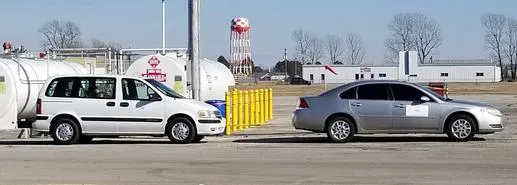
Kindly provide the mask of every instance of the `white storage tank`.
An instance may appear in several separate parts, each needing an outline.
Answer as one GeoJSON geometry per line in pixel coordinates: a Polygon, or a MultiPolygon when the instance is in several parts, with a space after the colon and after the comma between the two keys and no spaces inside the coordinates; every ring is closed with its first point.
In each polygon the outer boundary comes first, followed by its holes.
{"type": "Polygon", "coordinates": [[[67,74],[84,74],[88,73],[86,68],[76,63],[47,60],[36,60],[20,58],[21,59],[0,58],[0,101],[3,105],[0,108],[0,129],[13,129],[18,128],[18,121],[33,121],[36,117],[36,104],[40,89],[41,89],[48,76],[67,74]]]}
{"type": "MultiPolygon", "coordinates": [[[[187,84],[187,72],[187,64],[188,60],[184,58],[173,57],[158,54],[154,55],[148,55],[138,59],[130,65],[125,74],[131,76],[147,78],[153,78],[163,83],[178,93],[186,97],[191,97],[191,92],[188,91],[187,84]]],[[[201,79],[200,92],[202,101],[215,99],[224,100],[226,91],[228,90],[229,86],[234,86],[235,82],[234,78],[230,70],[221,63],[204,58],[200,60],[200,67],[201,79]]]]}

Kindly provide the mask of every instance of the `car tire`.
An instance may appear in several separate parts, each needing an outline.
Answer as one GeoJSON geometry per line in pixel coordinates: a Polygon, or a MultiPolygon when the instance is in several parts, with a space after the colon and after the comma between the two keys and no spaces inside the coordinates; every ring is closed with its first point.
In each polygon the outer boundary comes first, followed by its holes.
{"type": "Polygon", "coordinates": [[[477,125],[473,118],[467,115],[461,114],[459,114],[452,117],[447,124],[446,131],[447,136],[453,141],[459,142],[463,142],[471,140],[474,136],[477,130],[477,125]]]}
{"type": "Polygon", "coordinates": [[[352,121],[345,117],[339,116],[330,120],[330,121],[327,125],[326,131],[327,135],[328,138],[337,143],[342,143],[349,142],[354,136],[355,131],[355,127],[352,121]]]}
{"type": "Polygon", "coordinates": [[[193,142],[197,135],[197,132],[194,126],[194,122],[193,124],[189,119],[185,118],[176,118],[167,124],[166,130],[166,134],[171,142],[171,143],[176,144],[187,144],[193,142]]]}
{"type": "Polygon", "coordinates": [[[81,130],[80,130],[77,122],[71,119],[67,118],[60,118],[51,125],[50,131],[55,144],[66,145],[74,144],[77,143],[81,135],[81,130]]]}
{"type": "Polygon", "coordinates": [[[203,140],[205,136],[198,136],[200,135],[196,136],[192,142],[194,143],[198,143],[202,140],[203,140]]]}

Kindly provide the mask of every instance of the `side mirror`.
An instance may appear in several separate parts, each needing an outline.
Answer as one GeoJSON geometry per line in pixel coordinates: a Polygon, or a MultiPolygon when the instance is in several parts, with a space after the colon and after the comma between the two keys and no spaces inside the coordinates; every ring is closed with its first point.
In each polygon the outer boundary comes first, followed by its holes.
{"type": "Polygon", "coordinates": [[[428,102],[430,101],[430,98],[426,96],[422,96],[421,99],[421,101],[428,102]]]}
{"type": "Polygon", "coordinates": [[[159,95],[152,93],[154,94],[149,94],[149,99],[152,101],[161,101],[161,97],[160,99],[159,95]]]}

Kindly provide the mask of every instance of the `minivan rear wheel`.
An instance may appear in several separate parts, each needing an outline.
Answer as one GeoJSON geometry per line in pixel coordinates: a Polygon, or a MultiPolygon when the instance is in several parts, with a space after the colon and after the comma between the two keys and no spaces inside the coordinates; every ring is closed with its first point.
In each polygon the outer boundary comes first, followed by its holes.
{"type": "Polygon", "coordinates": [[[74,120],[67,118],[60,118],[52,124],[50,129],[52,134],[52,137],[54,141],[54,143],[58,144],[62,144],[66,145],[73,144],[77,143],[79,139],[81,134],[78,125],[74,120]]]}
{"type": "Polygon", "coordinates": [[[349,141],[353,138],[355,131],[355,127],[351,120],[345,117],[339,116],[330,120],[330,121],[327,125],[327,134],[328,138],[337,143],[344,143],[349,141]]]}
{"type": "Polygon", "coordinates": [[[195,128],[193,123],[188,119],[184,118],[176,118],[167,124],[166,130],[166,134],[171,142],[175,144],[187,144],[193,142],[196,136],[197,136],[197,132],[195,128]]]}
{"type": "Polygon", "coordinates": [[[471,140],[474,136],[477,130],[477,126],[474,120],[470,116],[462,114],[458,114],[453,117],[448,123],[447,127],[446,128],[446,133],[451,140],[453,141],[462,142],[471,140]]]}

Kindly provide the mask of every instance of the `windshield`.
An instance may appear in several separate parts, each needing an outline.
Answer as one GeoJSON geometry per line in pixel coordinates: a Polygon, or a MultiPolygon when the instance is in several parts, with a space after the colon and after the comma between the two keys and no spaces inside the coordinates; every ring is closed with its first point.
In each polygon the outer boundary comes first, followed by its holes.
{"type": "Polygon", "coordinates": [[[421,85],[419,84],[415,84],[418,85],[420,88],[421,89],[431,94],[437,98],[443,101],[447,101],[451,99],[447,98],[446,98],[437,93],[433,91],[429,88],[426,86],[421,85]]]}
{"type": "Polygon", "coordinates": [[[167,86],[160,82],[154,79],[144,79],[148,82],[155,87],[161,92],[170,97],[177,98],[182,98],[180,99],[186,98],[184,97],[178,93],[171,89],[167,86]]]}

